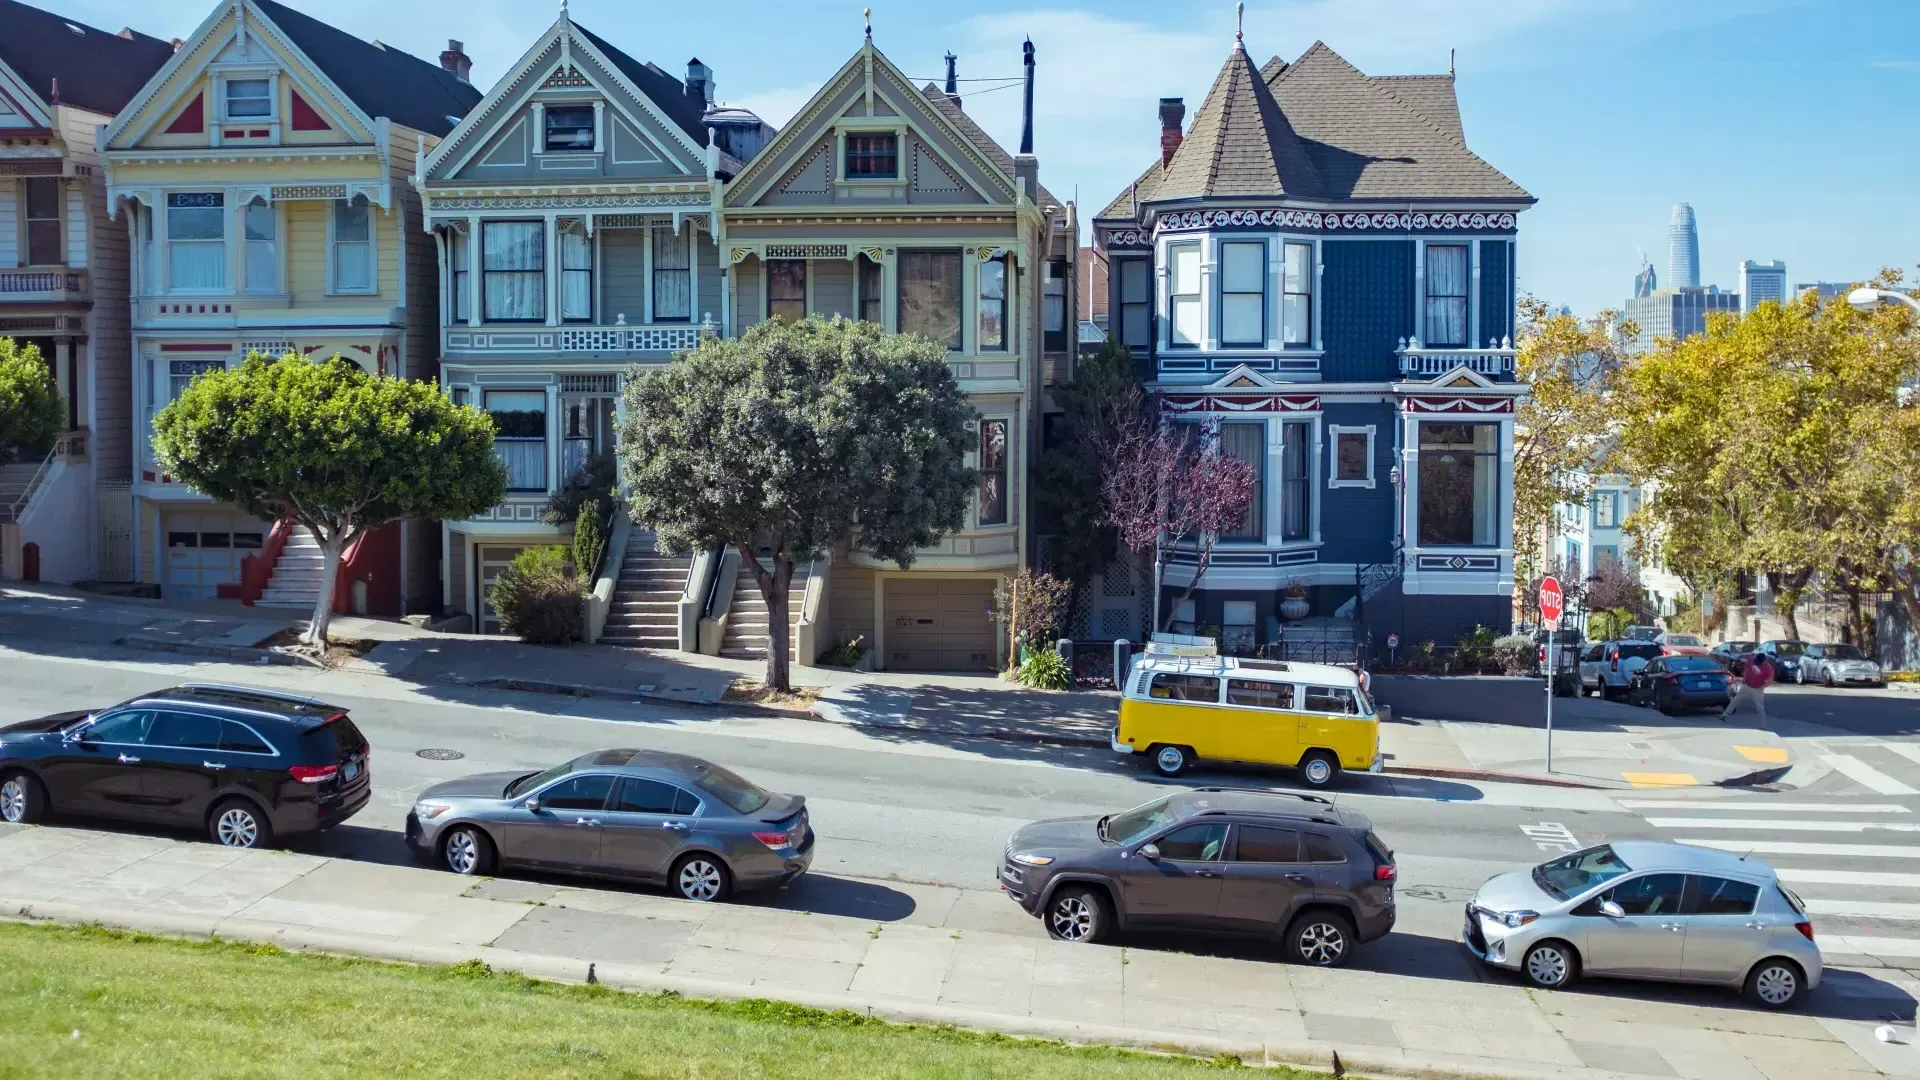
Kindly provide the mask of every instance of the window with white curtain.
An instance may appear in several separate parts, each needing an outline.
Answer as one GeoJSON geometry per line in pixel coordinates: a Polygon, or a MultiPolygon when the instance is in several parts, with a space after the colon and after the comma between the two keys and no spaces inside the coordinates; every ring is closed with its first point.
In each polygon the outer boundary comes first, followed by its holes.
{"type": "Polygon", "coordinates": [[[170,291],[213,292],[227,289],[224,194],[218,192],[168,193],[166,205],[167,278],[170,291]]]}
{"type": "Polygon", "coordinates": [[[471,306],[469,274],[471,237],[466,232],[450,230],[448,234],[448,248],[451,271],[450,291],[451,295],[451,324],[465,323],[470,316],[471,306]]]}
{"type": "Polygon", "coordinates": [[[1170,344],[1175,347],[1196,347],[1202,342],[1201,245],[1196,242],[1169,245],[1169,310],[1170,344]]]}
{"type": "Polygon", "coordinates": [[[1220,539],[1242,541],[1261,541],[1264,537],[1265,422],[1230,422],[1220,424],[1219,449],[1225,455],[1246,462],[1251,468],[1255,477],[1253,496],[1245,515],[1237,525],[1221,532],[1220,539]]]}
{"type": "Polygon", "coordinates": [[[544,223],[539,221],[482,222],[483,320],[491,322],[540,322],[545,320],[545,250],[544,223]]]}
{"type": "Polygon", "coordinates": [[[484,397],[484,408],[493,419],[496,427],[495,451],[505,466],[508,474],[507,488],[511,491],[542,492],[547,490],[546,413],[547,396],[545,390],[487,390],[484,397]]]}
{"type": "Polygon", "coordinates": [[[657,226],[651,229],[652,253],[652,297],[653,321],[691,321],[693,308],[691,292],[691,261],[690,244],[692,228],[682,231],[657,226]]]}
{"type": "Polygon", "coordinates": [[[1262,346],[1265,342],[1265,325],[1266,246],[1263,242],[1232,241],[1222,243],[1220,250],[1221,326],[1220,339],[1221,345],[1262,346]]]}
{"type": "Polygon", "coordinates": [[[1466,347],[1468,343],[1468,248],[1464,245],[1430,245],[1426,246],[1426,296],[1425,345],[1444,347],[1466,347]]]}
{"type": "Polygon", "coordinates": [[[1312,344],[1312,290],[1313,272],[1312,245],[1304,243],[1286,243],[1284,249],[1282,312],[1282,342],[1287,346],[1308,345],[1312,344]]]}
{"type": "Polygon", "coordinates": [[[593,315],[593,291],[592,248],[583,224],[577,222],[559,231],[560,279],[561,294],[560,305],[562,321],[591,322],[593,315]]]}
{"type": "Polygon", "coordinates": [[[277,250],[277,224],[274,209],[262,199],[256,197],[247,205],[244,217],[245,250],[244,257],[245,281],[244,287],[248,292],[271,293],[278,291],[279,268],[277,250]]]}
{"type": "Polygon", "coordinates": [[[371,208],[364,196],[357,196],[350,200],[337,200],[333,203],[332,232],[333,293],[367,293],[375,291],[373,248],[373,226],[371,208]]]}

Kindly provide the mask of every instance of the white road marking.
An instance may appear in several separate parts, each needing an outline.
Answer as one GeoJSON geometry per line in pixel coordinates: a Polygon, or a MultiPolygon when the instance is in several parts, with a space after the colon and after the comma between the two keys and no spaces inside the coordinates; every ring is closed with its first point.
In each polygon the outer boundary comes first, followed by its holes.
{"type": "Polygon", "coordinates": [[[1911,795],[1920,794],[1920,789],[1916,789],[1881,772],[1856,758],[1844,754],[1831,753],[1824,755],[1823,760],[1837,771],[1880,794],[1887,795],[1911,795]]]}
{"type": "Polygon", "coordinates": [[[1916,763],[1920,763],[1920,746],[1908,743],[1898,743],[1886,742],[1877,744],[1882,748],[1916,763]]]}
{"type": "Polygon", "coordinates": [[[1618,800],[1620,806],[1629,809],[1715,811],[1738,811],[1761,810],[1790,812],[1858,814],[1877,813],[1910,813],[1910,808],[1896,804],[1843,804],[1827,803],[1719,801],[1707,799],[1688,800],[1618,800]]]}
{"type": "Polygon", "coordinates": [[[1805,902],[1808,912],[1818,915],[1845,916],[1910,921],[1920,921],[1920,903],[1879,902],[1806,898],[1805,902]]]}
{"type": "Polygon", "coordinates": [[[1535,841],[1538,848],[1546,851],[1569,852],[1578,850],[1580,846],[1570,830],[1563,823],[1541,822],[1534,825],[1526,825],[1520,826],[1521,831],[1529,838],[1535,841]]]}
{"type": "Polygon", "coordinates": [[[1689,817],[1643,819],[1655,828],[1699,828],[1780,832],[1834,832],[1857,833],[1873,830],[1900,832],[1920,832],[1920,822],[1886,822],[1774,819],[1752,819],[1689,817]]]}
{"type": "Polygon", "coordinates": [[[1798,855],[1882,858],[1905,858],[1920,859],[1920,846],[1809,843],[1777,841],[1751,841],[1705,838],[1679,838],[1674,842],[1726,851],[1767,855],[1798,855]]]}
{"type": "Polygon", "coordinates": [[[1920,888],[1920,874],[1860,871],[1849,871],[1812,868],[1776,868],[1776,873],[1782,881],[1815,885],[1846,885],[1878,887],[1920,888]]]}

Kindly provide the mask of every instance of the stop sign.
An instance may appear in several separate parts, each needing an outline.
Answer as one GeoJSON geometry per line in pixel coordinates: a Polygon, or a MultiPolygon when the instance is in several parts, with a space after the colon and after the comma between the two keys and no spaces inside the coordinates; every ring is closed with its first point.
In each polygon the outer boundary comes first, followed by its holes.
{"type": "Polygon", "coordinates": [[[1560,584],[1555,577],[1546,577],[1539,587],[1539,604],[1544,620],[1551,623],[1558,623],[1563,611],[1563,592],[1560,584]]]}

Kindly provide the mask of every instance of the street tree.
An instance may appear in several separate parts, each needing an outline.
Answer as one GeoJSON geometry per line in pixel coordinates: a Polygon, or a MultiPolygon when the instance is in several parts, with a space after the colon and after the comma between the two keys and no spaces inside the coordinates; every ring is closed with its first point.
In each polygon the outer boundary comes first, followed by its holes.
{"type": "Polygon", "coordinates": [[[493,420],[475,407],[456,405],[433,383],[373,374],[340,357],[318,363],[292,354],[279,360],[254,352],[238,367],[201,374],[154,419],[153,449],[162,468],[197,491],[267,519],[286,518],[311,530],[324,555],[318,595],[304,644],[323,649],[341,555],[359,537],[391,521],[409,517],[436,520],[469,518],[498,504],[505,495],[506,471],[493,450],[493,420]]]}
{"type": "Polygon", "coordinates": [[[920,551],[961,527],[980,476],[965,461],[976,440],[969,427],[978,416],[950,372],[947,345],[924,335],[889,334],[869,322],[812,316],[800,321],[768,320],[735,339],[709,337],[662,369],[631,369],[620,432],[632,518],[653,530],[669,551],[723,545],[738,553],[743,571],[752,574],[770,611],[766,686],[790,692],[788,595],[796,564],[821,556],[845,540],[906,570],[920,551]]]}
{"type": "Polygon", "coordinates": [[[1143,414],[1146,402],[1135,363],[1125,346],[1109,339],[1098,352],[1077,361],[1072,379],[1050,391],[1060,411],[1052,435],[1054,443],[1041,453],[1035,473],[1035,501],[1049,539],[1049,570],[1083,588],[1117,553],[1117,536],[1107,514],[1103,491],[1111,463],[1106,455],[1121,431],[1134,425],[1143,414]]]}
{"type": "Polygon", "coordinates": [[[59,393],[56,376],[36,346],[0,336],[0,465],[8,463],[21,450],[44,453],[64,425],[66,410],[59,393]]]}
{"type": "MultiPolygon", "coordinates": [[[[1604,311],[1588,320],[1555,311],[1537,297],[1525,296],[1517,303],[1516,378],[1531,388],[1518,405],[1514,429],[1514,533],[1517,538],[1544,538],[1556,507],[1583,505],[1591,493],[1594,478],[1606,469],[1605,454],[1613,386],[1626,362],[1617,312],[1604,311]]],[[[1527,561],[1539,544],[1519,544],[1527,561]]],[[[1537,577],[1539,568],[1523,568],[1522,578],[1537,577]]]]}

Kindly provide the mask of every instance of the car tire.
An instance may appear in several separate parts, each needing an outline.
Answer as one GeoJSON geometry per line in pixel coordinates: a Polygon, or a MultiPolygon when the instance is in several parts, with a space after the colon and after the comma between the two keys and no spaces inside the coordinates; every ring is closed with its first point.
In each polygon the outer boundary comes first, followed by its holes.
{"type": "Polygon", "coordinates": [[[1563,989],[1572,984],[1579,974],[1579,962],[1577,954],[1571,946],[1558,940],[1547,940],[1537,944],[1528,951],[1522,963],[1521,971],[1531,985],[1544,989],[1563,989]]]}
{"type": "Polygon", "coordinates": [[[449,831],[440,844],[441,866],[448,871],[463,876],[490,876],[493,872],[497,857],[497,850],[489,835],[476,826],[460,825],[449,831]]]}
{"type": "Polygon", "coordinates": [[[0,821],[10,824],[33,824],[43,819],[46,812],[46,794],[44,788],[33,775],[21,770],[15,770],[0,776],[0,821]]]}
{"type": "Polygon", "coordinates": [[[1790,1007],[1799,999],[1805,988],[1805,976],[1799,965],[1792,960],[1776,957],[1763,960],[1752,969],[1745,983],[1744,996],[1755,1005],[1770,1009],[1784,1009],[1790,1007]]]}
{"type": "Polygon", "coordinates": [[[207,816],[207,833],[210,841],[220,846],[237,849],[254,849],[270,847],[273,839],[272,826],[265,813],[253,802],[240,798],[230,798],[216,803],[207,816]]]}
{"type": "Polygon", "coordinates": [[[1821,678],[1822,685],[1829,689],[1834,688],[1835,684],[1830,672],[1823,671],[1821,678]]]}
{"type": "Polygon", "coordinates": [[[1189,747],[1167,744],[1155,746],[1149,750],[1149,760],[1154,771],[1163,777],[1176,778],[1183,774],[1192,765],[1193,751],[1189,747]]]}
{"type": "Polygon", "coordinates": [[[1048,901],[1042,917],[1047,933],[1055,940],[1072,943],[1095,944],[1107,935],[1112,919],[1106,898],[1100,890],[1084,886],[1072,885],[1058,890],[1048,901]]]}
{"type": "Polygon", "coordinates": [[[1342,767],[1337,757],[1329,751],[1321,749],[1307,751],[1299,761],[1296,768],[1301,781],[1311,788],[1324,788],[1333,786],[1340,778],[1342,767]]]}
{"type": "Polygon", "coordinates": [[[731,890],[731,874],[723,860],[713,855],[697,852],[682,857],[673,864],[669,880],[675,895],[683,899],[705,903],[717,902],[725,899],[731,890]]]}
{"type": "Polygon", "coordinates": [[[1352,921],[1344,915],[1334,911],[1322,909],[1305,912],[1295,918],[1287,929],[1284,946],[1287,958],[1292,962],[1308,966],[1332,968],[1341,967],[1350,961],[1358,945],[1352,921]]]}

